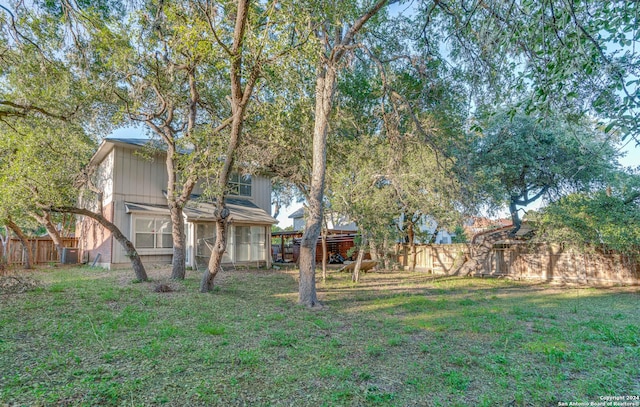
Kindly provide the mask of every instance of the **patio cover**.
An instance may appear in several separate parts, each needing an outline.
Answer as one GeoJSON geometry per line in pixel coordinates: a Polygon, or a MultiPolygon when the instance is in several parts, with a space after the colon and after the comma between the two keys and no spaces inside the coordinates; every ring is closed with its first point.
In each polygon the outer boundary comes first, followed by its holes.
{"type": "MultiPolygon", "coordinates": [[[[275,218],[271,217],[267,212],[257,206],[252,202],[247,200],[230,198],[225,201],[230,213],[229,221],[235,223],[260,224],[270,225],[278,222],[275,218]]],[[[214,214],[214,204],[207,202],[195,202],[191,201],[184,210],[187,221],[192,222],[211,222],[215,221],[214,214]]],[[[140,204],[142,203],[124,202],[126,213],[140,213],[152,215],[169,216],[170,213],[167,205],[140,204]]]]}

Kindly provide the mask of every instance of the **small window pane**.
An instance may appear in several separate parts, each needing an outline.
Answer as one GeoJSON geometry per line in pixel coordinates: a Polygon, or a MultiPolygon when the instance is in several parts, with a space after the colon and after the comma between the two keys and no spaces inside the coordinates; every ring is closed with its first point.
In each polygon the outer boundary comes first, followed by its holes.
{"type": "Polygon", "coordinates": [[[136,232],[153,232],[154,230],[154,221],[153,219],[143,218],[137,218],[135,224],[135,228],[136,232]]]}
{"type": "Polygon", "coordinates": [[[239,195],[244,196],[251,196],[251,185],[240,185],[239,194],[239,195]]]}
{"type": "Polygon", "coordinates": [[[237,244],[240,243],[250,243],[250,227],[241,226],[237,226],[235,235],[237,244]]]}
{"type": "Polygon", "coordinates": [[[239,186],[236,184],[229,184],[229,192],[227,192],[231,195],[239,195],[239,186]]]}
{"type": "Polygon", "coordinates": [[[251,226],[251,261],[260,261],[266,259],[265,254],[265,228],[260,226],[251,226]]]}
{"type": "Polygon", "coordinates": [[[161,233],[171,233],[171,224],[170,220],[165,220],[160,219],[156,220],[156,232],[161,233]]]}
{"type": "Polygon", "coordinates": [[[159,247],[164,248],[171,248],[173,247],[172,236],[171,234],[161,234],[158,239],[159,247]]]}
{"type": "Polygon", "coordinates": [[[251,190],[252,180],[250,175],[238,175],[237,173],[233,173],[229,178],[228,187],[228,195],[245,196],[251,196],[251,190]]]}
{"type": "Polygon", "coordinates": [[[250,254],[251,231],[250,227],[242,226],[236,226],[235,231],[235,257],[236,261],[250,261],[250,254]]]}
{"type": "Polygon", "coordinates": [[[154,235],[151,233],[136,233],[136,247],[139,248],[154,248],[154,235]]]}

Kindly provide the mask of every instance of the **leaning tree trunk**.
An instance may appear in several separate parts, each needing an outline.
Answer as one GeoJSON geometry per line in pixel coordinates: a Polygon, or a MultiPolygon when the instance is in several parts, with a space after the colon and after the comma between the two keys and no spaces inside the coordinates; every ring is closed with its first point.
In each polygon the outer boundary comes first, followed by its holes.
{"type": "Polygon", "coordinates": [[[72,213],[78,215],[86,216],[97,221],[102,226],[112,233],[113,237],[125,248],[126,256],[130,259],[137,281],[148,281],[148,277],[146,271],[139,255],[132,242],[122,233],[118,227],[102,215],[83,208],[69,207],[51,208],[53,212],[72,213]]]}
{"type": "Polygon", "coordinates": [[[45,211],[42,216],[34,211],[31,216],[44,226],[48,234],[51,238],[55,246],[57,253],[59,261],[62,261],[62,254],[63,242],[62,238],[60,234],[51,220],[50,213],[45,211]]]}
{"type": "Polygon", "coordinates": [[[33,265],[33,254],[31,246],[29,243],[27,238],[22,231],[18,225],[13,222],[11,218],[7,218],[6,223],[7,227],[13,231],[16,235],[20,241],[23,247],[26,256],[24,268],[27,269],[32,269],[33,265]]]}
{"type": "Polygon", "coordinates": [[[215,243],[211,253],[207,269],[203,274],[200,287],[200,292],[205,293],[211,291],[214,287],[214,280],[218,272],[221,268],[222,258],[226,250],[228,226],[229,211],[223,200],[216,208],[216,232],[215,243]]]}

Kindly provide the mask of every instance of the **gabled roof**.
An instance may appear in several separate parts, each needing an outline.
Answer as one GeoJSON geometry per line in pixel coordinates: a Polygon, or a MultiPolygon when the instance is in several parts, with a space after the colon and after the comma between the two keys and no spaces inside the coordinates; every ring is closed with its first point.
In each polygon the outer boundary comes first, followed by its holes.
{"type": "Polygon", "coordinates": [[[301,208],[297,210],[288,216],[288,218],[292,218],[292,219],[305,217],[304,216],[304,207],[301,207],[301,208]]]}
{"type": "MultiPolygon", "coordinates": [[[[534,227],[526,220],[523,220],[520,228],[510,239],[506,240],[500,240],[493,243],[512,243],[513,240],[521,240],[525,239],[529,236],[531,232],[535,231],[534,227]]],[[[499,233],[510,230],[514,228],[513,224],[508,224],[510,225],[504,227],[486,230],[478,233],[473,236],[470,243],[475,243],[480,236],[490,234],[499,233]]]]}
{"type": "Polygon", "coordinates": [[[149,139],[137,138],[104,138],[98,148],[94,154],[91,159],[91,163],[98,164],[103,161],[116,144],[124,145],[128,145],[137,147],[141,147],[150,141],[149,139]]]}
{"type": "Polygon", "coordinates": [[[161,147],[165,145],[159,141],[154,139],[144,138],[113,138],[109,137],[104,139],[104,141],[109,141],[117,143],[127,144],[140,147],[151,145],[155,147],[161,147]]]}
{"type": "MultiPolygon", "coordinates": [[[[103,140],[91,159],[91,162],[98,163],[102,161],[115,145],[127,146],[138,149],[147,146],[152,147],[164,152],[167,149],[164,143],[157,139],[141,138],[115,138],[108,137],[103,140]]],[[[181,153],[188,153],[188,150],[180,150],[181,153]]]]}

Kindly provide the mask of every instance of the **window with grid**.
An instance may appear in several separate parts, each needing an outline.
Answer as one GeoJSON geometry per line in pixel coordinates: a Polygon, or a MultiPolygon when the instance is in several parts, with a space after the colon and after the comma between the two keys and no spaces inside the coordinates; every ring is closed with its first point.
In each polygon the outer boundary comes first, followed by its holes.
{"type": "Polygon", "coordinates": [[[240,175],[234,172],[230,177],[228,184],[228,194],[230,195],[251,197],[252,191],[251,192],[252,184],[252,180],[250,175],[240,175]]]}
{"type": "Polygon", "coordinates": [[[171,223],[170,219],[166,218],[136,217],[134,224],[134,231],[135,241],[134,243],[137,249],[151,249],[172,248],[173,246],[171,227],[171,223]]]}

